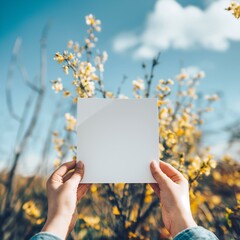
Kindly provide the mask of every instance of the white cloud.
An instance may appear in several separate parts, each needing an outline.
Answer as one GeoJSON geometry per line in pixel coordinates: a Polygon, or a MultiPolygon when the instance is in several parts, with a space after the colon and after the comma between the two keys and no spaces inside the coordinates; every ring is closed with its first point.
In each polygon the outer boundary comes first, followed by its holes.
{"type": "Polygon", "coordinates": [[[130,33],[122,33],[114,40],[113,45],[113,47],[115,51],[120,52],[125,51],[130,48],[136,45],[138,41],[135,35],[136,34],[130,33]]]}
{"type": "Polygon", "coordinates": [[[188,49],[201,48],[218,51],[224,51],[228,49],[231,40],[238,41],[240,40],[240,23],[231,14],[231,13],[224,10],[229,4],[229,0],[222,0],[214,1],[211,3],[203,10],[195,6],[182,7],[176,0],[158,0],[153,11],[147,17],[144,30],[139,35],[132,32],[121,34],[114,39],[113,47],[116,52],[124,52],[132,50],[134,57],[141,58],[152,58],[157,52],[171,48],[176,49],[188,49]]]}

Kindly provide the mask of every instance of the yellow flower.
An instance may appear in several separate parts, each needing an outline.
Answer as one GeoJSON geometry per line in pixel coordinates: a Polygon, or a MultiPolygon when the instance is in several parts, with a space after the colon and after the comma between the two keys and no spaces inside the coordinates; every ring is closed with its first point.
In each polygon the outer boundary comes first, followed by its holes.
{"type": "Polygon", "coordinates": [[[196,78],[200,79],[205,77],[205,72],[201,71],[197,73],[195,77],[196,78]]]}
{"type": "Polygon", "coordinates": [[[76,104],[78,100],[78,98],[76,97],[74,98],[73,99],[73,103],[76,104]]]}
{"type": "Polygon", "coordinates": [[[235,18],[239,19],[240,17],[240,5],[235,2],[231,2],[228,8],[226,8],[226,10],[231,11],[235,18]]]}
{"type": "Polygon", "coordinates": [[[56,168],[60,166],[61,162],[61,160],[59,159],[55,159],[54,164],[55,169],[56,168]]]}
{"type": "Polygon", "coordinates": [[[76,125],[76,120],[71,114],[67,113],[65,114],[66,124],[66,130],[69,131],[73,131],[75,129],[76,125]]]}
{"type": "Polygon", "coordinates": [[[233,16],[234,14],[235,18],[239,19],[240,17],[240,6],[236,6],[238,7],[235,7],[233,11],[233,16]]]}
{"type": "Polygon", "coordinates": [[[57,60],[59,62],[57,63],[61,63],[65,60],[63,56],[58,52],[55,54],[54,60],[57,60]]]}
{"type": "Polygon", "coordinates": [[[133,82],[133,86],[134,90],[144,90],[145,86],[144,85],[144,81],[141,79],[136,79],[138,80],[133,80],[132,84],[133,82]]]}
{"type": "Polygon", "coordinates": [[[98,192],[97,191],[97,187],[94,183],[93,185],[91,185],[90,189],[92,193],[98,192]]]}
{"type": "Polygon", "coordinates": [[[231,214],[233,213],[232,209],[231,209],[227,207],[226,208],[226,213],[231,214]]]}
{"type": "Polygon", "coordinates": [[[113,214],[116,215],[120,215],[120,214],[119,210],[117,206],[113,206],[112,211],[113,214]]]}
{"type": "Polygon", "coordinates": [[[92,227],[96,227],[96,225],[98,225],[100,221],[100,218],[97,216],[93,217],[95,216],[83,216],[82,218],[86,223],[88,226],[92,227]]]}
{"type": "Polygon", "coordinates": [[[125,227],[126,229],[131,226],[131,222],[130,221],[126,221],[125,223],[125,227]]]}
{"type": "Polygon", "coordinates": [[[149,203],[152,202],[152,196],[150,195],[146,196],[145,195],[144,201],[145,203],[149,203]]]}
{"type": "Polygon", "coordinates": [[[114,98],[114,96],[112,92],[108,91],[107,92],[106,94],[107,98],[114,98]]]}
{"type": "Polygon", "coordinates": [[[63,69],[66,75],[67,74],[68,76],[69,73],[68,66],[63,66],[63,69]]]}
{"type": "Polygon", "coordinates": [[[216,94],[211,95],[213,96],[206,95],[205,98],[207,100],[210,102],[213,102],[219,100],[219,96],[216,94]]]}
{"type": "Polygon", "coordinates": [[[187,79],[189,77],[187,73],[182,72],[181,74],[180,72],[180,74],[176,76],[176,80],[182,81],[183,80],[187,79]]]}
{"type": "Polygon", "coordinates": [[[129,232],[128,237],[129,239],[133,238],[137,238],[137,234],[132,232],[129,232]]]}
{"type": "Polygon", "coordinates": [[[63,94],[64,94],[64,97],[67,97],[71,95],[71,92],[67,90],[65,90],[63,94]]]}
{"type": "Polygon", "coordinates": [[[107,236],[111,236],[111,234],[112,234],[110,229],[108,228],[104,228],[103,231],[103,235],[107,236]]]}
{"type": "Polygon", "coordinates": [[[213,204],[217,205],[221,203],[221,197],[216,195],[214,195],[211,197],[211,201],[212,199],[213,204]]]}
{"type": "Polygon", "coordinates": [[[24,203],[22,207],[23,210],[25,214],[25,216],[31,223],[36,224],[41,224],[44,220],[44,219],[39,217],[41,217],[41,212],[40,210],[35,203],[31,200],[29,201],[24,203]]]}
{"type": "Polygon", "coordinates": [[[53,79],[52,84],[53,82],[52,89],[55,90],[55,93],[58,93],[63,90],[63,85],[61,81],[61,78],[56,79],[58,80],[54,80],[53,79]]]}
{"type": "Polygon", "coordinates": [[[90,14],[85,17],[86,21],[86,24],[89,25],[94,25],[95,21],[95,19],[92,14],[90,14]]]}
{"type": "Polygon", "coordinates": [[[73,41],[71,40],[69,40],[67,46],[69,47],[67,48],[72,48],[73,46],[73,41]]]}
{"type": "Polygon", "coordinates": [[[92,26],[95,30],[99,32],[100,30],[101,32],[101,26],[100,28],[101,22],[102,21],[95,19],[95,17],[91,14],[87,15],[85,18],[87,26],[88,25],[92,26]]]}
{"type": "Polygon", "coordinates": [[[188,94],[191,98],[196,99],[197,99],[196,90],[195,88],[189,88],[188,90],[188,94]]]}
{"type": "Polygon", "coordinates": [[[212,168],[216,168],[217,164],[216,160],[210,159],[209,162],[210,167],[212,168]]]}

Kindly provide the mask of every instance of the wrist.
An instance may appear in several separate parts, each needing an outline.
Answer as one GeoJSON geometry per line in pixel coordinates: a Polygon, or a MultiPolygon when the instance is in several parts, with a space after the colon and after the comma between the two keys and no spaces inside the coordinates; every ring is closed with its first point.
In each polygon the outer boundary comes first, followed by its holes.
{"type": "Polygon", "coordinates": [[[62,239],[66,239],[67,236],[69,232],[69,227],[71,220],[70,222],[67,218],[63,218],[62,216],[56,216],[52,218],[47,218],[47,220],[43,227],[41,231],[43,232],[47,232],[52,234],[62,239]]]}
{"type": "MultiPolygon", "coordinates": [[[[174,237],[179,233],[184,230],[191,227],[196,227],[197,225],[192,216],[193,215],[191,215],[187,216],[177,217],[177,220],[172,222],[170,232],[171,236],[174,237]]],[[[175,217],[176,219],[176,216],[175,217]]]]}

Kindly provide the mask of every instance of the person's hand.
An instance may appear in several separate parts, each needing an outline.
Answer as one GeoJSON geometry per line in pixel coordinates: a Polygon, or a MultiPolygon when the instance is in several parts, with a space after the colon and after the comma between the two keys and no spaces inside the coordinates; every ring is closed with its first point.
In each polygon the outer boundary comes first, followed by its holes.
{"type": "Polygon", "coordinates": [[[153,189],[157,195],[160,199],[162,207],[162,216],[163,222],[166,228],[170,233],[173,237],[183,230],[187,228],[197,226],[197,225],[193,219],[190,207],[188,183],[187,179],[177,170],[169,164],[161,161],[158,165],[156,161],[151,161],[150,167],[152,174],[157,183],[150,184],[153,189]]]}
{"type": "Polygon", "coordinates": [[[82,180],[84,172],[84,166],[82,162],[76,162],[75,160],[65,163],[56,170],[53,173],[50,177],[47,182],[48,209],[48,215],[47,220],[41,232],[49,232],[63,239],[70,233],[75,225],[78,216],[76,207],[78,202],[82,198],[89,188],[90,184],[80,184],[81,179],[82,180]]]}

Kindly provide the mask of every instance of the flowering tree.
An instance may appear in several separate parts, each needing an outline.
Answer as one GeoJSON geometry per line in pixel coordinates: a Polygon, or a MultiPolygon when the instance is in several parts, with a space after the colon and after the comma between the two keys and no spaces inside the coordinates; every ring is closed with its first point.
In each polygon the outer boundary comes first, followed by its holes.
{"type": "MultiPolygon", "coordinates": [[[[185,175],[190,184],[190,196],[192,200],[194,213],[198,215],[199,197],[201,193],[201,187],[198,182],[202,176],[209,176],[212,169],[216,168],[217,163],[213,158],[208,147],[201,147],[202,132],[200,127],[203,123],[204,114],[213,110],[212,105],[219,98],[216,94],[204,97],[197,90],[198,85],[205,75],[202,71],[190,76],[183,68],[180,74],[176,76],[175,80],[169,79],[160,79],[154,88],[153,83],[155,77],[155,69],[159,63],[160,53],[153,59],[149,70],[146,64],[141,65],[144,71],[144,77],[132,81],[133,97],[138,99],[152,97],[158,98],[159,121],[159,143],[160,159],[169,162],[185,175]],[[177,91],[175,95],[175,100],[170,100],[173,84],[177,85],[177,91]],[[196,105],[202,107],[197,109],[196,105]]],[[[131,184],[110,184],[98,185],[94,184],[91,188],[91,195],[88,200],[91,205],[92,213],[86,212],[79,214],[80,224],[75,230],[81,237],[89,235],[93,236],[118,237],[125,239],[131,238],[144,239],[160,232],[163,238],[170,236],[163,227],[158,208],[159,202],[150,187],[146,184],[135,185],[131,184]],[[93,229],[87,232],[86,227],[93,229]]],[[[96,96],[106,98],[129,98],[121,92],[122,81],[116,94],[105,89],[103,82],[104,63],[107,59],[107,52],[96,53],[95,48],[97,40],[96,35],[101,29],[101,22],[91,14],[86,17],[88,36],[82,45],[77,42],[68,41],[68,50],[56,53],[54,59],[61,65],[64,72],[72,78],[73,90],[67,89],[61,79],[54,80],[52,87],[56,93],[61,93],[66,97],[71,97],[73,105],[77,103],[77,98],[91,98],[96,96]]],[[[58,157],[55,163],[60,164],[63,156],[67,156],[65,151],[73,150],[73,157],[76,158],[74,151],[75,147],[72,143],[60,136],[61,132],[54,132],[54,139],[55,147],[58,157]]],[[[65,131],[75,132],[76,118],[69,113],[65,113],[66,124],[65,131]]],[[[206,198],[202,197],[204,202],[205,202],[206,198]]],[[[220,199],[216,197],[216,202],[220,199]]]]}

